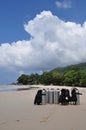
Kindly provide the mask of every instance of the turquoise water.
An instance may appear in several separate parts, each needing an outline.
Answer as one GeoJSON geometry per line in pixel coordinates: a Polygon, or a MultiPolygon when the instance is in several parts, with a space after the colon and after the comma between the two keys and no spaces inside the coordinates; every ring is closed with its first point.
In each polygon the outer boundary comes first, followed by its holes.
{"type": "Polygon", "coordinates": [[[0,92],[11,91],[17,91],[17,90],[19,86],[17,85],[0,85],[0,92]]]}
{"type": "Polygon", "coordinates": [[[20,88],[26,88],[30,86],[24,85],[0,85],[0,92],[12,91],[16,91],[20,88]]]}

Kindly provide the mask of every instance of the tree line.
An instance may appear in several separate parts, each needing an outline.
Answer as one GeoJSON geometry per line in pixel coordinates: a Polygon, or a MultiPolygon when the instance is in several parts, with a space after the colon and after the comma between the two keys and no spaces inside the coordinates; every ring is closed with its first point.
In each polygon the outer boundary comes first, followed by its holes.
{"type": "Polygon", "coordinates": [[[36,85],[40,84],[47,85],[52,85],[50,84],[55,85],[60,85],[73,86],[86,87],[86,69],[77,68],[73,68],[66,71],[60,72],[57,71],[43,72],[44,73],[40,75],[36,73],[37,74],[29,74],[31,75],[22,74],[19,78],[18,76],[17,83],[18,84],[28,85],[32,85],[36,84],[36,85]]]}

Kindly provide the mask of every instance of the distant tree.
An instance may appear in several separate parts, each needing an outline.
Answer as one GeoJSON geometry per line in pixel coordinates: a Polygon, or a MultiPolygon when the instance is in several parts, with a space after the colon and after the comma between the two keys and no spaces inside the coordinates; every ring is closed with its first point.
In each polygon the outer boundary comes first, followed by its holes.
{"type": "Polygon", "coordinates": [[[62,85],[63,79],[63,75],[59,73],[53,73],[52,76],[52,84],[55,85],[62,85]]]}
{"type": "Polygon", "coordinates": [[[52,74],[49,72],[44,72],[41,76],[40,80],[42,84],[47,85],[53,84],[52,83],[52,74]]]}
{"type": "Polygon", "coordinates": [[[39,84],[39,75],[37,74],[31,74],[30,76],[29,74],[28,80],[28,84],[39,84]]]}
{"type": "Polygon", "coordinates": [[[28,83],[28,75],[22,74],[17,80],[19,85],[20,84],[27,85],[28,83]]]}
{"type": "Polygon", "coordinates": [[[86,71],[82,71],[81,76],[80,82],[79,86],[86,87],[86,71]]]}
{"type": "Polygon", "coordinates": [[[79,86],[80,80],[81,79],[80,70],[78,69],[75,69],[67,71],[64,75],[64,84],[70,86],[74,86],[72,85],[76,86],[79,86]]]}
{"type": "Polygon", "coordinates": [[[60,68],[53,70],[55,71],[46,72],[42,72],[44,73],[40,75],[38,74],[32,74],[28,75],[22,74],[17,80],[18,84],[25,84],[23,85],[32,84],[40,84],[49,85],[51,84],[56,85],[60,85],[75,86],[79,86],[86,87],[86,62],[85,64],[75,65],[77,66],[72,66],[64,68],[60,68]]]}

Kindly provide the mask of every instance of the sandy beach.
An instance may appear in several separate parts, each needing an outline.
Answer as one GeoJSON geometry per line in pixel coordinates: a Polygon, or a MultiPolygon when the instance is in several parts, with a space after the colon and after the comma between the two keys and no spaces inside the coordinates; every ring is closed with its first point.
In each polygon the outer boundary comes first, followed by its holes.
{"type": "MultiPolygon", "coordinates": [[[[80,96],[80,105],[60,105],[54,104],[38,105],[34,105],[34,98],[36,93],[38,89],[34,89],[22,91],[5,92],[1,92],[0,95],[0,130],[86,130],[86,89],[84,88],[79,88],[79,90],[83,95],[80,96]]],[[[56,87],[58,88],[58,86],[55,86],[56,87]]],[[[45,87],[49,87],[49,86],[47,86],[45,87]]],[[[54,87],[52,86],[50,86],[51,87],[54,87]]],[[[43,87],[42,85],[41,87],[43,87]]]]}

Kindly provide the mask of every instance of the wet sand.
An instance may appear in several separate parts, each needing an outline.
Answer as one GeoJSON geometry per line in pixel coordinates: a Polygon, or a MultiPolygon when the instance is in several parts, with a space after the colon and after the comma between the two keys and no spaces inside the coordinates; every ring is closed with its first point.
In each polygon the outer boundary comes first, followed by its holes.
{"type": "MultiPolygon", "coordinates": [[[[79,88],[79,90],[83,95],[80,96],[80,105],[60,105],[54,104],[38,105],[34,105],[34,98],[36,93],[38,89],[35,89],[23,91],[5,92],[1,92],[0,95],[0,130],[86,130],[86,89],[82,88],[79,88]]],[[[45,86],[48,87],[52,87],[54,86],[45,86]]],[[[56,85],[55,87],[58,88],[56,85]]],[[[41,87],[43,87],[42,85],[41,87]]]]}

